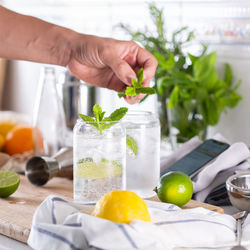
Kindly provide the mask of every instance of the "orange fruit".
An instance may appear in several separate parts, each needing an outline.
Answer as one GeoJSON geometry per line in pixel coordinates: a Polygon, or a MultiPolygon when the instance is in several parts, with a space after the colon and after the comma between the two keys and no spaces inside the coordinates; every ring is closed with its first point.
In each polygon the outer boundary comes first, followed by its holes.
{"type": "MultiPolygon", "coordinates": [[[[19,154],[30,151],[34,151],[33,134],[33,128],[28,126],[17,126],[14,128],[6,135],[4,149],[5,152],[10,155],[19,154]]],[[[40,145],[42,145],[42,138],[43,137],[39,136],[39,140],[41,141],[40,145]]]]}

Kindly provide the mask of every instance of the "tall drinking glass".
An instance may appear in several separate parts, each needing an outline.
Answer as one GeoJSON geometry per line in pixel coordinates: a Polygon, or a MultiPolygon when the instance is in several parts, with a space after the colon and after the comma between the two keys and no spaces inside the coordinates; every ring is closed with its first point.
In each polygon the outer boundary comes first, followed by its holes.
{"type": "Polygon", "coordinates": [[[102,134],[92,126],[79,119],[74,127],[73,144],[74,172],[74,201],[81,203],[94,203],[98,201],[101,196],[110,191],[114,190],[125,189],[126,183],[125,175],[126,159],[126,137],[125,128],[120,123],[106,122],[108,129],[102,131],[102,134]]]}
{"type": "Polygon", "coordinates": [[[154,114],[150,112],[138,111],[129,111],[123,119],[123,122],[126,128],[127,139],[131,145],[134,150],[130,150],[127,146],[126,181],[127,185],[127,189],[135,192],[143,198],[147,198],[152,196],[155,194],[153,190],[157,184],[160,176],[160,124],[158,118],[154,114]]]}

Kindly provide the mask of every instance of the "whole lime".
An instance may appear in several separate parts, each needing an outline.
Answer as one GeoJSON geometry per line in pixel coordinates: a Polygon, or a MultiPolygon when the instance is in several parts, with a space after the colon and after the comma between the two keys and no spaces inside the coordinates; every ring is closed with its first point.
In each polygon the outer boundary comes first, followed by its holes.
{"type": "Polygon", "coordinates": [[[162,202],[170,203],[174,204],[178,206],[182,206],[186,204],[191,198],[193,193],[193,186],[190,177],[182,172],[177,171],[173,171],[167,173],[160,178],[160,182],[154,190],[157,194],[157,195],[162,202]]]}

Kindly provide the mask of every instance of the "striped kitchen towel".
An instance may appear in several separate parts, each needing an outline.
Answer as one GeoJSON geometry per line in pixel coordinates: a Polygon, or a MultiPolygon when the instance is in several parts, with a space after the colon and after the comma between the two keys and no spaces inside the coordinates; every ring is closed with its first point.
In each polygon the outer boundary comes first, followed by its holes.
{"type": "MultiPolygon", "coordinates": [[[[231,215],[221,214],[202,208],[198,208],[183,210],[171,204],[149,201],[146,202],[152,218],[152,223],[137,221],[132,221],[129,225],[113,222],[92,216],[81,211],[89,212],[93,207],[75,204],[54,196],[48,196],[37,209],[34,215],[32,226],[28,242],[31,247],[38,250],[69,249],[77,250],[83,249],[128,250],[132,249],[155,250],[172,249],[181,247],[192,248],[190,249],[205,247],[217,249],[221,248],[228,249],[235,244],[235,228],[236,224],[235,220],[231,215]]],[[[250,246],[250,216],[248,216],[243,226],[243,236],[242,243],[250,246]]]]}

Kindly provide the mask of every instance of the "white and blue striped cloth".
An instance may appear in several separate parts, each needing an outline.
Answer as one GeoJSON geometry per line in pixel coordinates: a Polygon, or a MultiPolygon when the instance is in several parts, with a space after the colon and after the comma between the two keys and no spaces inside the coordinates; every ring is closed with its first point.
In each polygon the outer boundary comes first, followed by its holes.
{"type": "MultiPolygon", "coordinates": [[[[83,206],[68,202],[58,197],[52,196],[48,196],[37,209],[33,217],[33,221],[28,243],[33,248],[39,250],[52,250],[57,249],[64,250],[69,249],[76,250],[80,249],[131,250],[137,249],[150,250],[159,250],[186,247],[191,249],[205,247],[217,249],[221,248],[228,249],[235,244],[236,235],[235,237],[236,221],[232,216],[218,213],[202,208],[189,209],[183,210],[173,205],[159,202],[146,201],[152,218],[152,223],[148,223],[140,221],[133,221],[129,225],[116,223],[103,219],[92,216],[81,211],[90,211],[92,207],[83,206]]],[[[250,246],[250,216],[248,216],[243,226],[243,233],[242,244],[250,246]]]]}

